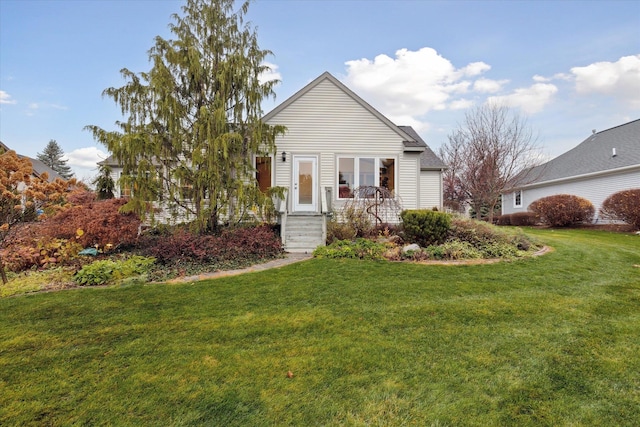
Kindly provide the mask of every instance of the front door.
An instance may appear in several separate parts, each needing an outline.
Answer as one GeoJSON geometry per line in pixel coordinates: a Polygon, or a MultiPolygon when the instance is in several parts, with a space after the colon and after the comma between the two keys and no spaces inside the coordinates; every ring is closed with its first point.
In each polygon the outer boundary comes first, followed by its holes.
{"type": "Polygon", "coordinates": [[[313,156],[293,156],[293,210],[296,212],[317,212],[317,157],[313,156]]]}

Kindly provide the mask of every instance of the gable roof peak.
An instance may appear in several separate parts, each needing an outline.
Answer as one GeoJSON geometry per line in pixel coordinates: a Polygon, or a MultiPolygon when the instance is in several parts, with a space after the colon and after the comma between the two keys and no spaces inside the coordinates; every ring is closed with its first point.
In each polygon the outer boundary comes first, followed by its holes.
{"type": "Polygon", "coordinates": [[[413,137],[391,121],[354,92],[329,72],[325,71],[319,76],[291,96],[264,116],[263,121],[267,121],[271,119],[283,110],[317,86],[322,82],[327,80],[331,82],[348,96],[358,103],[384,123],[406,141],[416,143],[417,141],[413,137]]]}

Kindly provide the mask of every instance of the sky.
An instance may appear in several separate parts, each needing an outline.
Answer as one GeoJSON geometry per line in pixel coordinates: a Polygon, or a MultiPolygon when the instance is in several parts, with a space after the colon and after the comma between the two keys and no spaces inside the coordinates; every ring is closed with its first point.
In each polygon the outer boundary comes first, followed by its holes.
{"type": "MultiPolygon", "coordinates": [[[[578,145],[595,130],[600,131],[640,118],[640,0],[614,1],[525,1],[327,0],[255,0],[247,13],[258,34],[260,47],[274,52],[267,60],[278,83],[275,98],[262,103],[265,114],[327,70],[397,125],[411,125],[436,152],[473,108],[494,101],[508,106],[526,121],[535,134],[543,157],[552,158],[578,145]]],[[[97,173],[96,163],[109,154],[83,127],[91,124],[115,131],[115,122],[123,117],[111,98],[102,97],[103,89],[123,86],[120,70],[126,68],[136,73],[150,70],[147,53],[156,36],[174,38],[168,28],[174,13],[181,14],[182,0],[0,0],[0,140],[19,154],[36,157],[52,138],[60,145],[77,177],[88,183],[97,173]]]]}

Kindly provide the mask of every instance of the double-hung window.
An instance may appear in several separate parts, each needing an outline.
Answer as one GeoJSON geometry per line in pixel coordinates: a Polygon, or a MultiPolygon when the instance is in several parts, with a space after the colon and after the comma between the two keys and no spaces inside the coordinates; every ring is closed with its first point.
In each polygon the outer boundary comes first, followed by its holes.
{"type": "Polygon", "coordinates": [[[382,187],[393,193],[395,189],[396,176],[395,175],[395,166],[396,160],[393,158],[389,158],[369,156],[340,156],[337,160],[337,166],[338,198],[343,199],[354,198],[353,190],[359,187],[382,187]]]}
{"type": "Polygon", "coordinates": [[[522,207],[522,190],[516,190],[518,191],[514,192],[514,207],[518,208],[521,207],[522,207]]]}

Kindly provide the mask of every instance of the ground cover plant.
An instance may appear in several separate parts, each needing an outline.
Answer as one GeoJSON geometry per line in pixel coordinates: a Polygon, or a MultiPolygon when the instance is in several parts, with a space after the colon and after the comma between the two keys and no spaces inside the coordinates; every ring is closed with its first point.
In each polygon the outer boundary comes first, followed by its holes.
{"type": "Polygon", "coordinates": [[[640,237],[633,234],[567,229],[527,230],[555,250],[543,256],[509,263],[452,266],[345,259],[314,259],[275,270],[195,283],[90,288],[0,299],[0,425],[15,425],[415,425],[636,426],[640,417],[640,237]]]}
{"type": "Polygon", "coordinates": [[[532,256],[542,249],[542,245],[534,238],[525,234],[520,228],[507,228],[495,226],[484,221],[480,221],[436,211],[426,210],[413,210],[402,212],[402,224],[393,230],[386,228],[378,231],[378,236],[372,235],[375,230],[370,229],[368,239],[363,238],[335,240],[325,246],[318,247],[314,252],[314,256],[325,258],[354,258],[375,260],[382,259],[393,261],[453,261],[487,259],[494,259],[510,260],[532,256]],[[406,245],[416,243],[419,247],[406,245]]]}

